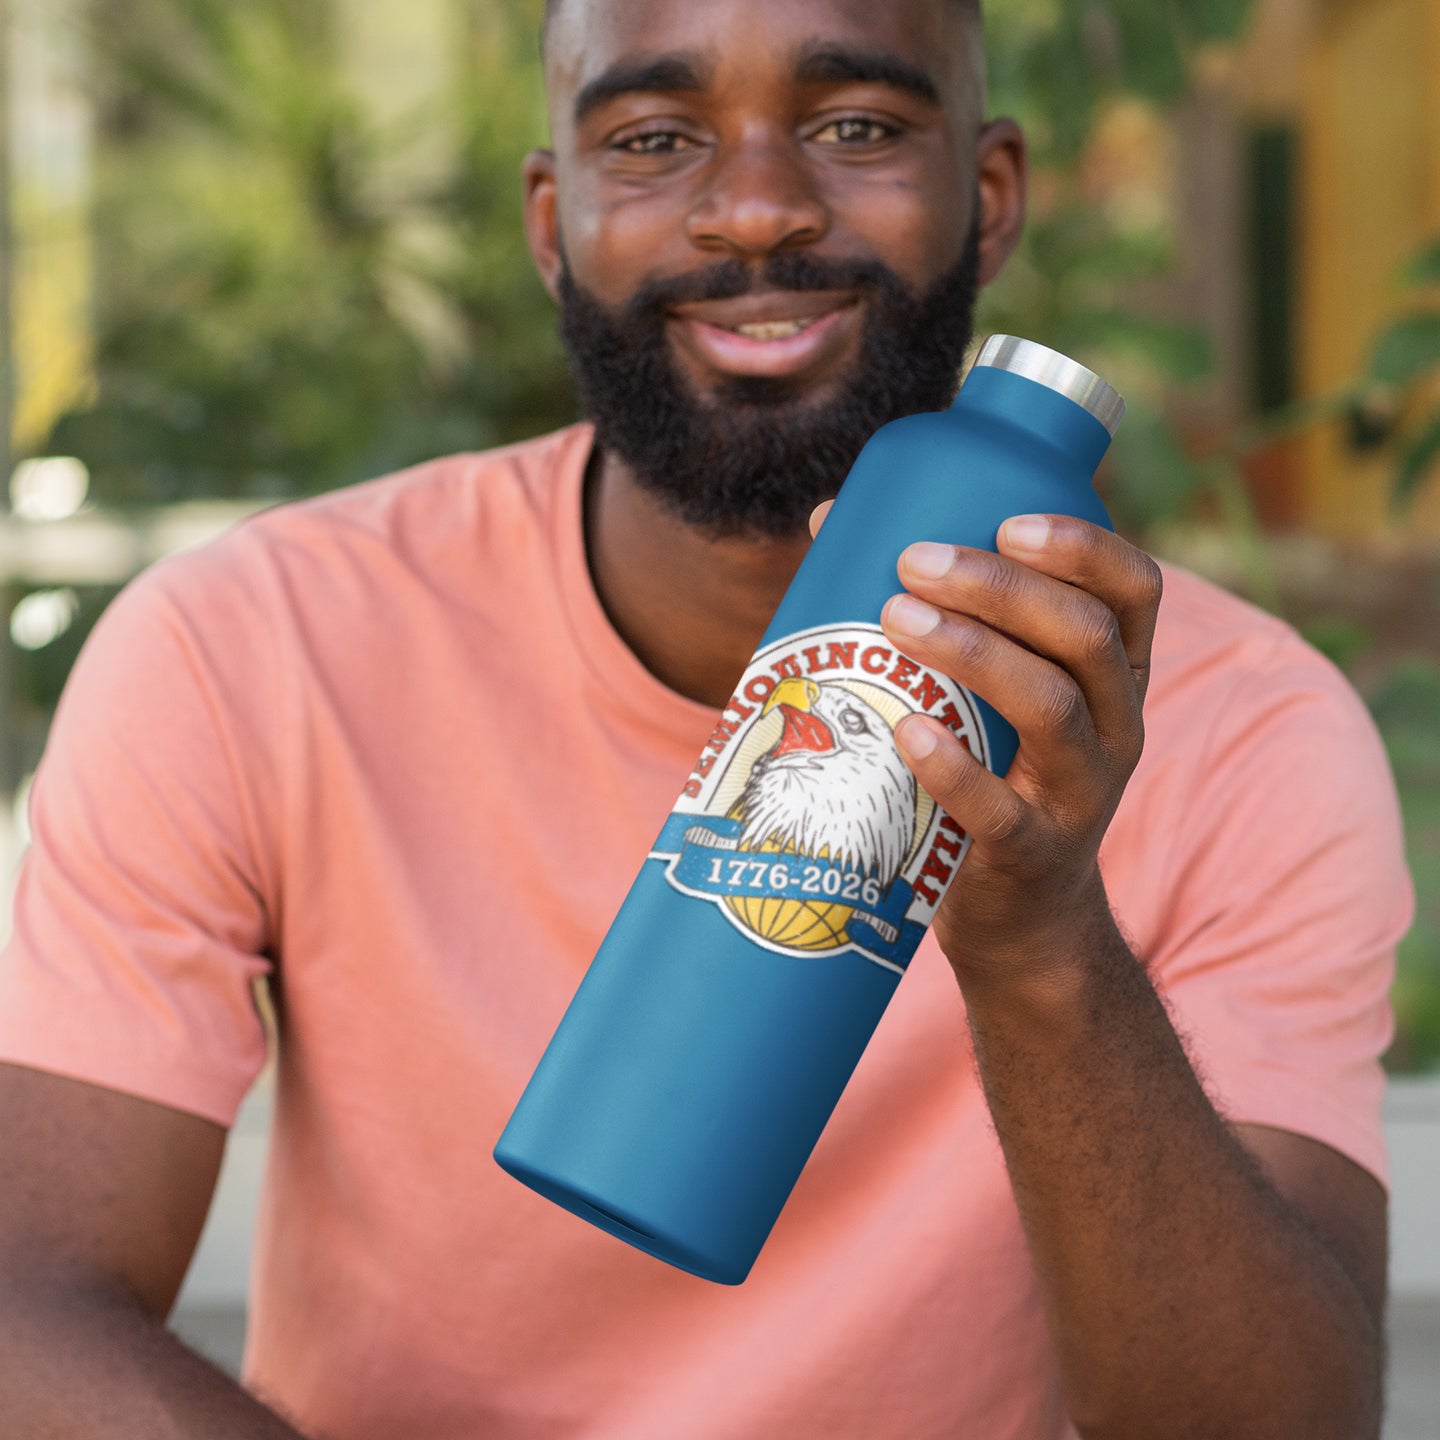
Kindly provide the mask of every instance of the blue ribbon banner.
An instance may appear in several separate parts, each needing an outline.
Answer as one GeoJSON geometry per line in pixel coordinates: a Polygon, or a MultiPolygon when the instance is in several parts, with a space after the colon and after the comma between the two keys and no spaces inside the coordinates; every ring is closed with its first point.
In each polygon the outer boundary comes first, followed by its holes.
{"type": "Polygon", "coordinates": [[[864,954],[904,969],[912,957],[927,927],[906,917],[915,893],[907,881],[897,878],[885,892],[874,879],[831,860],[788,853],[739,849],[743,823],[733,819],[672,813],[649,857],[667,862],[669,879],[685,892],[717,900],[739,898],[796,900],[850,906],[854,911],[846,926],[847,939],[864,954]]]}

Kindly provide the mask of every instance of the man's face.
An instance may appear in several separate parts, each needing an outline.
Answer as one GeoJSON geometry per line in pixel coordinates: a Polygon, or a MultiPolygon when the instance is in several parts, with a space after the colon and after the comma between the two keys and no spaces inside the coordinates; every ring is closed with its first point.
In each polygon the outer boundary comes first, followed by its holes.
{"type": "MultiPolygon", "coordinates": [[[[529,234],[542,273],[562,307],[562,333],[599,438],[685,518],[719,533],[791,534],[818,500],[833,493],[865,439],[889,418],[947,404],[970,332],[975,285],[998,269],[1010,241],[996,220],[996,186],[979,149],[976,37],[955,0],[564,0],[547,39],[547,70],[555,150],[527,162],[529,234]]],[[[1010,207],[1018,230],[1019,159],[1010,155],[1010,207]]]]}

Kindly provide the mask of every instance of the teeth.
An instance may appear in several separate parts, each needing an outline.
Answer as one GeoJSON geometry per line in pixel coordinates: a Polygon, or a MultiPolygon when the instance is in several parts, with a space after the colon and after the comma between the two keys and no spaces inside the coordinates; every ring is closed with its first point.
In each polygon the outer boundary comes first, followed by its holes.
{"type": "Polygon", "coordinates": [[[773,340],[790,337],[803,331],[813,322],[809,320],[789,320],[781,321],[750,323],[732,327],[735,333],[758,340],[773,340]]]}

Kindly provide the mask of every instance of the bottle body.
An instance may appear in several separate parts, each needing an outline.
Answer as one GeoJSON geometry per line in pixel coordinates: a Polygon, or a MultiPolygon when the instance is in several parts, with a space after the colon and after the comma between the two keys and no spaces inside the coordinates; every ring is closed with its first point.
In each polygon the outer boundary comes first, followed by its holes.
{"type": "Polygon", "coordinates": [[[1111,434],[1087,409],[1044,385],[1000,369],[973,370],[952,410],[886,425],[864,449],[713,733],[494,1151],[498,1164],[544,1195],[639,1248],[703,1277],[732,1285],[745,1279],[967,849],[967,837],[915,783],[893,744],[894,725],[918,710],[940,718],[991,770],[1005,774],[1017,748],[1013,730],[984,700],[898,652],[879,628],[880,609],[897,588],[896,563],[905,546],[923,538],[994,549],[999,524],[1018,512],[1070,513],[1109,526],[1090,482],[1111,434]]]}

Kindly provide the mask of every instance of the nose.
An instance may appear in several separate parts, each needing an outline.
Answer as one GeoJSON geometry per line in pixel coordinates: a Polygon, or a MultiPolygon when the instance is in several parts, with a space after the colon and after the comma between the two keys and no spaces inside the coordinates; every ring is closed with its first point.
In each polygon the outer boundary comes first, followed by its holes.
{"type": "Polygon", "coordinates": [[[756,257],[819,241],[828,231],[832,219],[796,142],[789,136],[768,134],[751,137],[730,147],[721,147],[710,164],[704,184],[686,219],[690,240],[704,250],[728,250],[737,256],[756,257]]]}

